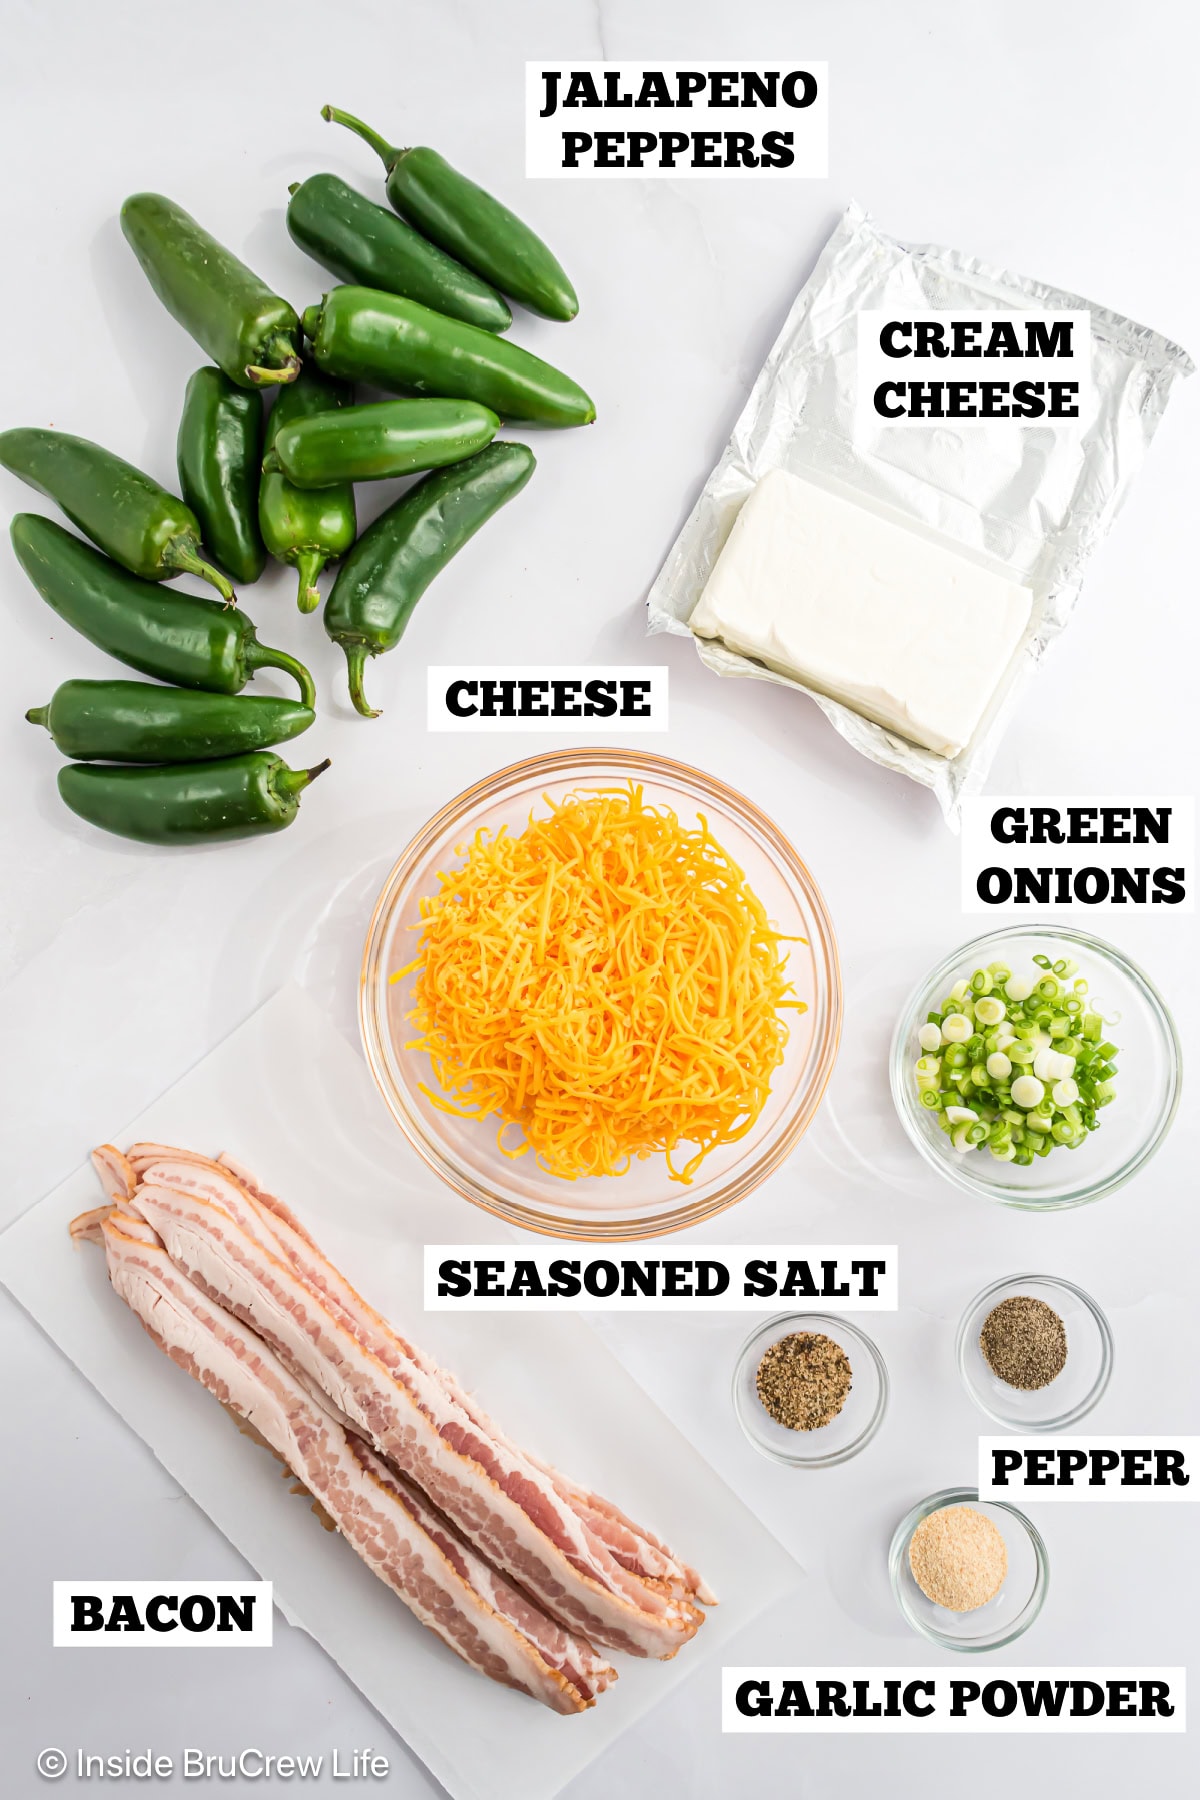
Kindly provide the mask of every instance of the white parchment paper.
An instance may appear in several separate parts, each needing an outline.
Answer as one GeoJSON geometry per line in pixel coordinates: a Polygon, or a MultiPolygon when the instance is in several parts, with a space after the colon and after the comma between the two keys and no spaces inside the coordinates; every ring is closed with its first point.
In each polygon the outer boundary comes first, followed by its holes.
{"type": "MultiPolygon", "coordinates": [[[[417,1172],[360,1059],[301,989],[282,990],[138,1118],[111,1135],[121,1145],[142,1137],[236,1156],[285,1199],[355,1285],[472,1389],[515,1439],[612,1498],[701,1569],[720,1598],[697,1637],[668,1664],[619,1657],[620,1679],[588,1714],[563,1718],[477,1675],[425,1630],[340,1538],[321,1529],[305,1500],[291,1494],[274,1457],[242,1436],[213,1398],[161,1353],[109,1287],[100,1250],[68,1239],[68,1221],[102,1199],[91,1167],[83,1167],[0,1236],[0,1278],[264,1579],[288,1621],[312,1635],[456,1800],[549,1800],[671,1688],[711,1662],[759,1612],[800,1583],[802,1570],[673,1426],[580,1316],[423,1314],[421,1250],[426,1241],[472,1242],[503,1229],[417,1172]]],[[[171,1571],[137,1567],[138,1525],[131,1517],[126,1575],[158,1579],[171,1571]]]]}

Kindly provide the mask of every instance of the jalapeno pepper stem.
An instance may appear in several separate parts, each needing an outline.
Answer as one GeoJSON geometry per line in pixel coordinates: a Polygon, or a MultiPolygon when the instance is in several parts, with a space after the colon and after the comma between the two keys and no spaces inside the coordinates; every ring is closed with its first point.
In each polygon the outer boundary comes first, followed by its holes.
{"type": "Polygon", "coordinates": [[[367,701],[363,689],[363,676],[367,660],[371,653],[366,645],[361,643],[352,643],[344,645],[348,666],[350,696],[357,713],[370,719],[379,716],[379,709],[371,708],[367,701]]]}
{"type": "Polygon", "coordinates": [[[298,605],[301,612],[306,614],[315,610],[320,603],[321,596],[317,584],[317,579],[327,560],[326,554],[321,550],[309,549],[299,552],[296,563],[299,578],[298,595],[298,605]]]}
{"type": "Polygon", "coordinates": [[[25,715],[27,721],[34,724],[49,727],[49,705],[29,709],[25,715]]]}
{"type": "Polygon", "coordinates": [[[380,157],[389,173],[405,151],[389,143],[359,119],[339,109],[327,105],[322,108],[321,117],[327,121],[346,126],[372,147],[380,157]]]}
{"type": "Polygon", "coordinates": [[[252,673],[261,668],[277,668],[290,674],[297,681],[302,704],[311,708],[315,706],[316,695],[315,684],[309,670],[295,658],[281,650],[262,645],[256,639],[246,642],[244,653],[246,666],[252,673]]]}
{"type": "Polygon", "coordinates": [[[168,544],[163,554],[163,561],[169,568],[196,575],[212,584],[228,605],[236,605],[237,597],[231,584],[216,568],[202,559],[186,539],[176,538],[168,544]]]}
{"type": "Polygon", "coordinates": [[[264,346],[264,356],[279,356],[279,362],[246,365],[245,370],[246,377],[257,387],[272,385],[285,385],[296,381],[302,369],[302,360],[293,345],[291,337],[280,332],[269,338],[264,346]]]}
{"type": "Polygon", "coordinates": [[[330,767],[331,759],[327,758],[310,769],[297,771],[285,765],[276,772],[273,784],[287,796],[299,793],[326,770],[330,767]]]}

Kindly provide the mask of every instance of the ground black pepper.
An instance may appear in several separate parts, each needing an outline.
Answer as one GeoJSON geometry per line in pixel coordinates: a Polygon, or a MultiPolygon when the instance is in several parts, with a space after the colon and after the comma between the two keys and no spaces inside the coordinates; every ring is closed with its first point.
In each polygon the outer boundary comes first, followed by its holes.
{"type": "Polygon", "coordinates": [[[1028,1391],[1046,1387],[1059,1375],[1067,1360],[1067,1337],[1063,1320],[1046,1302],[1028,1295],[1016,1295],[1001,1301],[987,1316],[980,1335],[980,1349],[991,1370],[1009,1386],[1028,1391]]]}
{"type": "Polygon", "coordinates": [[[757,1393],[764,1407],[777,1422],[792,1430],[810,1431],[825,1426],[839,1414],[851,1389],[852,1370],[848,1357],[839,1345],[822,1333],[796,1332],[782,1338],[768,1348],[759,1363],[756,1379],[757,1393]]]}

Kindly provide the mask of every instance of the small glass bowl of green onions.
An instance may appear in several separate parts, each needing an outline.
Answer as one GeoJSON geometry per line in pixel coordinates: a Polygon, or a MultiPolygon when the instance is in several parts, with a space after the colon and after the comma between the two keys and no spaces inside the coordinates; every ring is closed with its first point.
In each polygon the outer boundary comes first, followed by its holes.
{"type": "Polygon", "coordinates": [[[891,1054],[891,1091],[903,1124],[921,1154],[959,1187],[985,1198],[1032,1210],[1062,1208],[1091,1202],[1123,1185],[1151,1158],[1170,1126],[1180,1098],[1180,1051],[1173,1022],[1158,992],[1142,971],[1113,946],[1079,931],[1049,925],[1010,927],[963,945],[918,985],[898,1023],[891,1054]]]}

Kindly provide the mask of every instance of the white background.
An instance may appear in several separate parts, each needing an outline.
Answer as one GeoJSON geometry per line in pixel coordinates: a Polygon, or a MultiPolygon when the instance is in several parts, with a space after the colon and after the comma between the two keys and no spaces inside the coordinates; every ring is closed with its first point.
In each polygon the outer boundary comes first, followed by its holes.
{"type": "MultiPolygon", "coordinates": [[[[262,5],[8,1],[3,9],[4,425],[50,423],[97,437],[170,480],[179,398],[200,353],[154,302],[115,221],[126,193],[154,186],[180,199],[302,306],[325,284],[282,231],[287,184],[325,167],[378,194],[370,153],[317,117],[325,100],[353,109],[396,138],[432,142],[529,216],[555,246],[583,298],[571,328],[519,318],[514,336],[561,364],[596,396],[600,418],[587,432],[539,436],[536,478],[422,603],[399,653],[369,671],[379,722],[353,719],[342,699],[341,658],[292,607],[293,578],[265,580],[246,600],[265,638],[311,656],[326,707],[302,748],[335,760],[287,835],[260,843],[171,856],[97,838],[58,808],[52,747],[20,718],[64,677],[113,672],[36,601],[4,548],[3,703],[5,1217],[37,1198],[292,974],[352,1036],[356,970],[371,899],[396,854],[432,809],[478,776],[548,741],[425,735],[425,666],[434,661],[645,662],[642,600],[835,216],[854,195],[893,233],[948,243],[1082,293],[1200,348],[1196,237],[1182,200],[1196,184],[1193,73],[1200,35],[1182,4],[1120,5],[810,4],[550,0],[262,5]],[[523,182],[522,92],[525,59],[783,56],[827,58],[831,72],[831,179],[820,182],[523,182]]],[[[744,788],[793,838],[822,885],[840,936],[848,1006],[842,1057],[819,1121],[783,1172],[720,1225],[723,1239],[900,1243],[903,1310],[869,1321],[893,1374],[893,1407],[864,1458],[812,1476],[767,1464],[739,1437],[726,1390],[744,1319],[600,1320],[632,1369],[811,1572],[800,1603],[766,1616],[737,1661],[867,1666],[929,1660],[890,1600],[884,1558],[893,1523],[921,1495],[971,1477],[982,1420],[959,1387],[951,1347],[960,1309],[985,1282],[1023,1268],[1064,1274],[1097,1295],[1115,1326],[1118,1368],[1096,1429],[1163,1434],[1196,1429],[1195,1130],[1187,1116],[1137,1185],[1091,1210],[1044,1220],[971,1203],[924,1170],[888,1110],[883,1057],[895,1012],[912,981],[979,922],[958,912],[958,850],[925,792],[860,760],[801,697],[763,683],[717,681],[681,639],[652,646],[672,667],[671,751],[744,788]]],[[[34,1793],[37,1748],[388,1749],[396,1795],[437,1791],[320,1652],[284,1624],[261,1657],[74,1661],[49,1649],[51,1580],[80,1573],[208,1578],[241,1573],[228,1546],[21,1314],[0,1306],[5,1610],[5,1791],[34,1793]]],[[[1197,382],[1180,390],[1068,632],[1022,703],[989,785],[997,793],[1175,793],[1195,788],[1197,382]]],[[[1082,1789],[1101,1796],[1178,1783],[1195,1767],[1186,1740],[756,1741],[718,1734],[719,1671],[707,1665],[571,1789],[571,1800],[752,1791],[820,1799],[1082,1789]]],[[[1053,1568],[1048,1604],[1020,1654],[1040,1666],[1186,1663],[1198,1602],[1190,1511],[1058,1507],[1042,1516],[1053,1568]]],[[[1112,926],[1165,990],[1194,1049],[1195,922],[1162,909],[1112,926]]],[[[11,508],[39,503],[6,478],[11,508]]]]}

